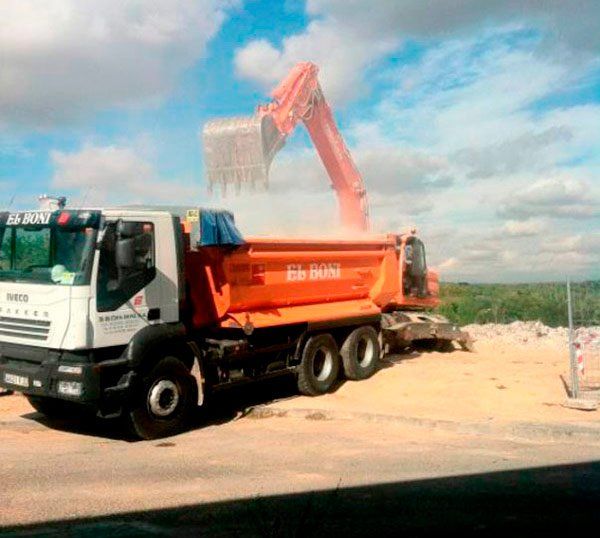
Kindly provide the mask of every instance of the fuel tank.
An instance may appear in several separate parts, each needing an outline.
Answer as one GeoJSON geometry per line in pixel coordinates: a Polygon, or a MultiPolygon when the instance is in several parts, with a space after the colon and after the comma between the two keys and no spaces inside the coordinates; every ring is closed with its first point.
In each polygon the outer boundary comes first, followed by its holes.
{"type": "Polygon", "coordinates": [[[363,240],[262,239],[250,238],[244,245],[230,248],[218,247],[205,247],[186,253],[186,275],[188,286],[188,314],[196,328],[217,324],[222,327],[239,328],[253,328],[379,314],[383,307],[402,301],[400,270],[400,252],[396,235],[386,235],[363,240]]]}

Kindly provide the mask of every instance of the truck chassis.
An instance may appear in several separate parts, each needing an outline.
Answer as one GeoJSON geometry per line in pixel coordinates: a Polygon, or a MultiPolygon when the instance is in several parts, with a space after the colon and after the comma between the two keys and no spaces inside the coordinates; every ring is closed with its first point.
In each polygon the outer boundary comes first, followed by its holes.
{"type": "Polygon", "coordinates": [[[26,359],[29,365],[27,373],[33,379],[42,379],[42,388],[23,391],[35,409],[51,417],[63,417],[88,413],[103,418],[125,417],[133,435],[144,440],[172,435],[188,427],[197,407],[206,405],[217,392],[247,383],[285,375],[295,375],[300,394],[316,396],[329,392],[341,378],[353,380],[367,379],[377,371],[380,359],[384,354],[414,345],[437,341],[437,349],[448,350],[453,339],[465,349],[471,349],[468,335],[437,315],[398,311],[360,319],[338,320],[327,323],[259,329],[248,335],[239,330],[224,330],[219,333],[188,333],[182,324],[149,326],[140,332],[128,346],[96,353],[88,364],[77,354],[1,344],[0,353],[0,373],[10,372],[15,364],[26,359]],[[57,385],[60,380],[76,380],[85,384],[86,401],[57,394],[57,385]]]}

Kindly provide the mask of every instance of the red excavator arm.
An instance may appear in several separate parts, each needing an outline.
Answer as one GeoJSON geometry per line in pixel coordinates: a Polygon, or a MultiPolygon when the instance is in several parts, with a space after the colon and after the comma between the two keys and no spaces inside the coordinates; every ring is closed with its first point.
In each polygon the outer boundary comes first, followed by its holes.
{"type": "Polygon", "coordinates": [[[210,184],[220,183],[223,191],[230,182],[238,187],[244,182],[268,184],[268,172],[272,159],[299,122],[303,122],[326,169],[339,201],[342,226],[363,232],[369,229],[368,201],[362,178],[337,127],[332,112],[323,95],[318,79],[318,67],[310,62],[297,64],[272,93],[273,102],[259,106],[253,118],[234,118],[209,122],[204,129],[205,160],[210,184]]]}

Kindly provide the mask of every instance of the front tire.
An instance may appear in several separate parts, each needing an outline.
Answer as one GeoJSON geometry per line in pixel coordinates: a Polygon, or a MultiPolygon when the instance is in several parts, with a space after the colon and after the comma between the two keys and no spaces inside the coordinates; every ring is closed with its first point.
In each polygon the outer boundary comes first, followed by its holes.
{"type": "Polygon", "coordinates": [[[301,362],[298,367],[298,388],[301,394],[311,396],[315,396],[327,393],[332,387],[338,377],[340,366],[339,351],[336,343],[333,337],[329,334],[320,334],[309,337],[303,349],[301,362]]]}
{"type": "Polygon", "coordinates": [[[137,393],[128,412],[128,417],[130,429],[135,436],[147,440],[170,436],[180,432],[188,426],[197,402],[197,389],[193,378],[187,368],[180,360],[173,357],[168,356],[161,359],[142,380],[140,389],[137,393]]]}

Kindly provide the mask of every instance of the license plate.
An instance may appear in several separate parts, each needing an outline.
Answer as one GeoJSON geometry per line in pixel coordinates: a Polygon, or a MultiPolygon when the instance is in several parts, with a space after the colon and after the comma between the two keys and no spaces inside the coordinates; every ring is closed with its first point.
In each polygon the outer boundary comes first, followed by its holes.
{"type": "Polygon", "coordinates": [[[14,374],[8,373],[4,373],[4,381],[9,384],[18,386],[23,387],[29,387],[29,378],[25,376],[21,376],[14,374]]]}

